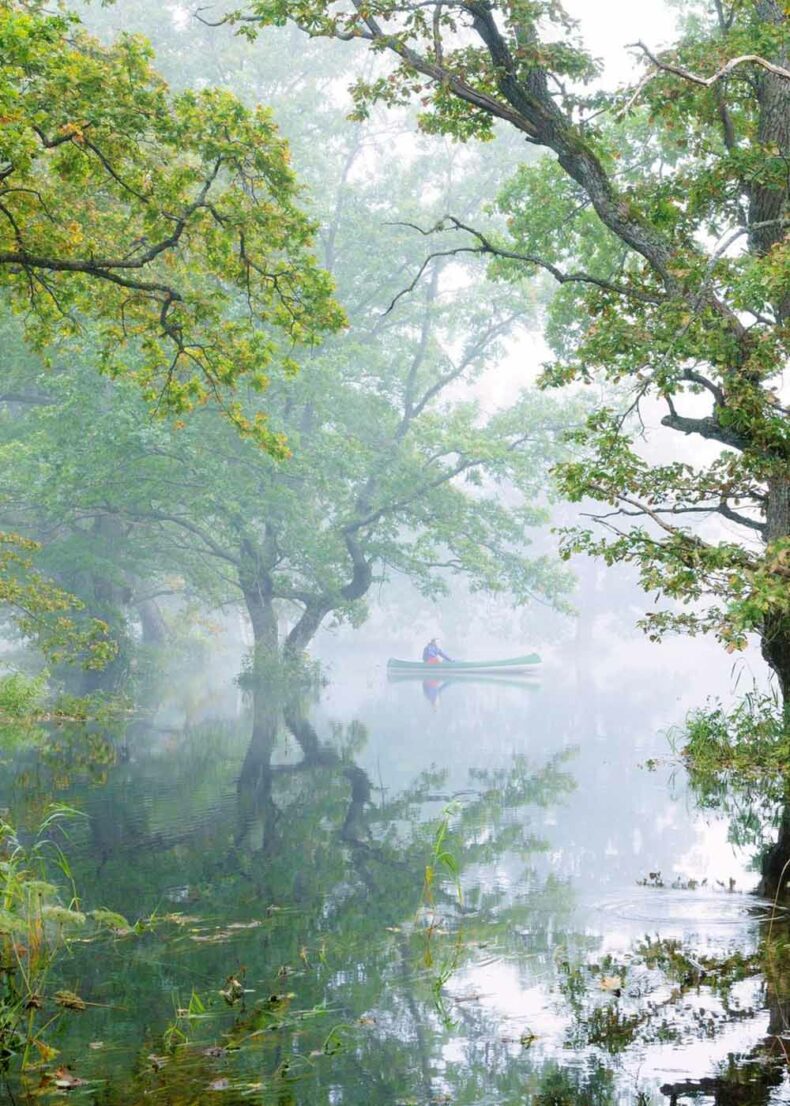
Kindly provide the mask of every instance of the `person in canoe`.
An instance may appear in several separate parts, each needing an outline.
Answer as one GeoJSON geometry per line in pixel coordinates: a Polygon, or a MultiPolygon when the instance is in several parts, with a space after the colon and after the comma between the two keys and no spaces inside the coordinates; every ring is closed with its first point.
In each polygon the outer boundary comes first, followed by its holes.
{"type": "Polygon", "coordinates": [[[439,646],[435,637],[424,648],[422,654],[422,659],[423,663],[434,664],[439,664],[443,661],[451,662],[452,658],[442,651],[439,646]]]}

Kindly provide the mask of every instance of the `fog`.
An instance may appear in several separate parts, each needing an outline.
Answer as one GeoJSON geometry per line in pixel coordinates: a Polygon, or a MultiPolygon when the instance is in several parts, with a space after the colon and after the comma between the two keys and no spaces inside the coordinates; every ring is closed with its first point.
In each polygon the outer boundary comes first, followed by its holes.
{"type": "Polygon", "coordinates": [[[764,1106],[788,1101],[787,866],[790,831],[785,773],[787,594],[781,344],[771,248],[756,247],[755,214],[722,265],[715,243],[760,191],[725,177],[754,136],[747,81],[716,84],[720,119],[692,79],[664,102],[644,58],[689,35],[684,65],[704,71],[711,48],[744,53],[756,30],[736,5],[725,21],[722,4],[566,0],[567,25],[555,5],[350,5],[344,5],[253,3],[237,11],[143,0],[71,6],[73,25],[27,0],[8,0],[0,121],[14,132],[0,152],[2,302],[0,755],[2,1000],[0,1084],[14,1104],[57,1094],[108,1106],[191,1103],[604,1106],[704,1103],[764,1106]],[[496,29],[513,40],[495,66],[476,49],[496,29]],[[531,119],[535,102],[552,122],[555,146],[531,119]],[[608,182],[599,194],[585,175],[594,162],[608,182]],[[661,234],[679,250],[664,266],[661,234]]]}

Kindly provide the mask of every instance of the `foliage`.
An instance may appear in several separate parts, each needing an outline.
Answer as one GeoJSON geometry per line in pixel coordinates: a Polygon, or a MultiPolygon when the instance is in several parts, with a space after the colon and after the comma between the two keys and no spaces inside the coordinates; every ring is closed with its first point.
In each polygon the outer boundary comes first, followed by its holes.
{"type": "Polygon", "coordinates": [[[641,47],[649,66],[637,89],[609,92],[585,88],[599,69],[580,43],[575,24],[554,0],[455,4],[372,0],[364,4],[330,4],[320,0],[253,0],[244,11],[242,29],[254,36],[263,25],[293,20],[309,34],[357,40],[390,59],[387,73],[356,84],[357,115],[365,117],[376,100],[391,105],[420,100],[426,130],[456,137],[489,139],[498,120],[556,156],[521,170],[500,195],[499,206],[509,221],[509,234],[485,233],[455,217],[445,217],[433,228],[443,236],[436,257],[467,252],[491,258],[495,276],[522,280],[525,274],[549,273],[561,287],[550,308],[549,333],[556,355],[543,374],[547,387],[604,379],[629,390],[625,410],[602,408],[575,437],[588,454],[559,467],[560,487],[573,502],[592,498],[613,508],[597,516],[605,531],[580,529],[566,534],[566,553],[579,549],[637,565],[646,589],[682,602],[646,616],[646,626],[655,638],[668,629],[711,630],[731,649],[743,649],[748,632],[760,633],[765,654],[786,690],[790,685],[790,525],[788,413],[777,392],[788,347],[787,158],[790,151],[790,70],[787,65],[788,14],[778,0],[732,5],[688,2],[686,25],[671,48],[656,57],[641,47]],[[709,463],[683,458],[665,464],[646,458],[639,437],[641,410],[663,410],[662,427],[715,444],[709,463]],[[693,525],[717,516],[735,530],[693,525]]]}
{"type": "Polygon", "coordinates": [[[680,749],[689,773],[690,782],[702,806],[726,812],[730,818],[730,838],[738,844],[764,850],[787,802],[787,770],[790,742],[786,721],[787,714],[775,696],[755,691],[744,696],[731,711],[719,703],[691,712],[681,730],[670,734],[673,744],[680,749]]]}
{"type": "Polygon", "coordinates": [[[13,672],[0,677],[0,719],[17,721],[28,717],[41,707],[46,690],[46,678],[40,675],[34,677],[18,672],[13,672]]]}
{"type": "Polygon", "coordinates": [[[690,769],[692,781],[734,779],[739,785],[757,781],[763,789],[770,789],[771,784],[781,780],[786,770],[790,751],[790,737],[783,722],[782,712],[775,696],[755,692],[744,696],[730,712],[719,703],[690,713],[679,739],[683,741],[682,754],[690,769]]]}
{"type": "Polygon", "coordinates": [[[22,634],[32,638],[52,662],[67,660],[80,662],[88,669],[101,668],[116,655],[117,645],[109,636],[107,623],[103,620],[82,615],[83,603],[57,586],[34,567],[33,556],[40,548],[39,543],[14,533],[2,532],[0,536],[0,602],[14,614],[16,626],[22,634]]]}
{"type": "MultiPolygon", "coordinates": [[[[151,47],[140,37],[124,35],[110,47],[89,36],[74,13],[48,10],[39,0],[1,0],[0,13],[0,283],[4,303],[24,317],[24,340],[43,356],[49,374],[56,358],[81,358],[111,377],[132,381],[154,414],[178,416],[214,404],[240,433],[280,458],[288,452],[281,435],[270,432],[262,406],[246,417],[237,393],[239,383],[260,393],[274,371],[293,372],[292,350],[344,325],[344,316],[332,297],[330,277],[317,266],[311,249],[314,226],[298,206],[300,198],[287,147],[266,108],[248,110],[229,93],[207,88],[172,94],[153,68],[151,47]]],[[[121,633],[112,638],[106,618],[97,618],[32,565],[36,543],[11,531],[0,536],[0,598],[24,636],[33,637],[52,662],[80,660],[89,670],[120,662],[121,633]]],[[[30,360],[15,334],[4,350],[3,411],[46,402],[46,379],[36,394],[14,389],[20,361],[30,360]]]]}
{"type": "MultiPolygon", "coordinates": [[[[355,328],[305,359],[296,378],[274,382],[265,398],[271,426],[287,436],[292,454],[285,466],[239,437],[215,411],[202,410],[180,431],[150,420],[133,384],[123,379],[96,389],[89,367],[74,364],[68,373],[49,374],[31,362],[21,377],[24,387],[49,401],[28,407],[0,427],[0,447],[5,463],[0,488],[10,518],[33,534],[54,533],[46,547],[47,566],[122,635],[122,608],[133,608],[138,595],[170,593],[187,600],[246,603],[259,648],[301,653],[324,620],[361,622],[369,589],[399,573],[430,596],[445,594],[452,574],[464,575],[474,590],[510,593],[518,604],[537,598],[561,604],[570,578],[543,549],[529,550],[532,532],[549,517],[548,467],[566,452],[561,435],[581,419],[579,407],[527,392],[507,410],[490,409],[478,381],[528,313],[517,297],[475,287],[473,269],[448,271],[422,296],[381,315],[398,286],[389,264],[382,261],[393,230],[378,226],[379,250],[359,228],[359,211],[400,193],[411,208],[421,205],[418,180],[449,188],[457,167],[450,151],[439,163],[423,160],[405,170],[378,173],[368,151],[369,182],[352,186],[341,174],[363,158],[355,137],[341,137],[338,180],[326,200],[336,209],[330,260],[355,328]],[[132,469],[134,480],[118,480],[119,471],[132,469]]],[[[252,392],[244,397],[244,409],[252,419],[262,406],[252,392]]],[[[421,247],[401,230],[401,247],[416,258],[421,247]]],[[[473,201],[476,177],[471,173],[465,186],[473,201]]]]}
{"type": "Polygon", "coordinates": [[[55,959],[74,932],[85,926],[86,918],[74,896],[64,906],[57,885],[52,881],[53,873],[70,880],[69,863],[51,839],[52,829],[64,818],[75,814],[66,808],[54,808],[41,825],[35,843],[24,849],[7,822],[0,822],[0,973],[2,980],[0,998],[0,1071],[5,1075],[12,1062],[27,1066],[32,1052],[44,1061],[57,1054],[44,1040],[42,1033],[70,1004],[63,999],[64,991],[47,997],[46,986],[55,959]]]}
{"type": "Polygon", "coordinates": [[[263,685],[273,690],[279,696],[286,698],[294,696],[312,696],[329,681],[322,674],[322,667],[319,661],[314,660],[305,655],[283,656],[251,649],[242,659],[241,670],[235,681],[245,691],[254,693],[256,687],[263,685]]]}
{"type": "Polygon", "coordinates": [[[268,431],[264,414],[249,422],[232,395],[241,378],[258,391],[266,389],[270,368],[279,360],[291,372],[288,350],[342,324],[342,315],[331,299],[331,283],[310,254],[313,227],[296,205],[298,190],[285,145],[266,109],[247,110],[230,94],[211,88],[172,95],[152,68],[150,47],[140,38],[126,35],[107,48],[88,35],[73,14],[48,12],[37,0],[4,0],[0,8],[0,113],[3,118],[0,183],[0,279],[18,310],[27,312],[29,339],[43,351],[59,336],[88,342],[99,368],[112,376],[131,376],[157,412],[181,415],[209,401],[218,402],[235,426],[281,457],[286,450],[282,439],[268,431]]]}

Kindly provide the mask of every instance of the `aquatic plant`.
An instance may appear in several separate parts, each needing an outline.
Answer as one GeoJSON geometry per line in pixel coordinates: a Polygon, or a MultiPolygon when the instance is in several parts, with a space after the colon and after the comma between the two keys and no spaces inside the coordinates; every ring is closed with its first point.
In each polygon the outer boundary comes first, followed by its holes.
{"type": "Polygon", "coordinates": [[[252,649],[243,658],[241,671],[235,680],[245,692],[264,685],[271,694],[299,693],[303,694],[316,693],[327,682],[320,663],[303,653],[282,655],[276,652],[259,649],[252,649]]]}
{"type": "Polygon", "coordinates": [[[61,805],[52,805],[29,846],[22,843],[11,825],[0,819],[0,1077],[7,1079],[13,1066],[23,1071],[35,1062],[47,1063],[58,1053],[46,1040],[47,1031],[67,1012],[82,1012],[87,1004],[76,992],[62,986],[49,989],[54,966],[76,932],[82,933],[89,924],[100,930],[128,924],[119,914],[99,910],[87,915],[81,908],[68,858],[54,839],[55,830],[63,831],[63,822],[82,816],[77,810],[61,805]]]}
{"type": "Polygon", "coordinates": [[[50,1050],[42,1040],[42,1031],[57,1014],[44,1013],[45,1027],[37,1025],[45,1004],[44,991],[51,966],[58,951],[68,940],[71,931],[85,924],[85,919],[75,894],[65,906],[50,875],[53,864],[70,882],[71,874],[66,858],[50,839],[49,832],[57,822],[76,813],[64,807],[56,807],[44,821],[32,846],[23,847],[10,824],[0,821],[0,1072],[7,1073],[12,1061],[18,1058],[24,1068],[34,1047],[45,1059],[50,1050]]]}
{"type": "Polygon", "coordinates": [[[441,998],[441,990],[459,966],[463,945],[461,927],[456,928],[450,949],[441,956],[436,955],[436,936],[444,931],[444,917],[437,907],[435,899],[435,888],[442,873],[451,879],[458,905],[463,906],[463,891],[461,883],[459,861],[446,845],[452,821],[460,811],[460,805],[456,800],[445,806],[433,837],[430,861],[425,865],[421,912],[425,919],[423,934],[423,965],[432,972],[432,987],[434,998],[440,1013],[444,1013],[441,998]]]}
{"type": "Polygon", "coordinates": [[[777,695],[754,691],[742,697],[733,710],[727,711],[719,701],[690,713],[682,730],[670,734],[676,746],[682,741],[681,753],[689,768],[692,781],[704,790],[716,782],[726,782],[730,777],[740,780],[755,780],[767,785],[780,780],[785,772],[790,752],[790,731],[777,695]]]}
{"type": "Polygon", "coordinates": [[[0,677],[0,720],[21,721],[29,717],[42,707],[46,693],[46,674],[32,676],[19,672],[10,672],[0,677]]]}

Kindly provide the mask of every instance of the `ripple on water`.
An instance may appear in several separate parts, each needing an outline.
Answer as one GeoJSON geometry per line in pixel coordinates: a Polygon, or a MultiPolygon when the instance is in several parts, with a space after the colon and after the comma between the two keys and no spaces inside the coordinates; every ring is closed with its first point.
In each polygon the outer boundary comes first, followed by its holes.
{"type": "Polygon", "coordinates": [[[729,929],[742,929],[758,922],[769,920],[772,915],[788,917],[787,909],[775,908],[771,901],[747,894],[699,889],[693,891],[667,888],[635,888],[621,893],[616,892],[593,900],[588,906],[592,913],[653,928],[677,928],[697,931],[729,929]]]}

